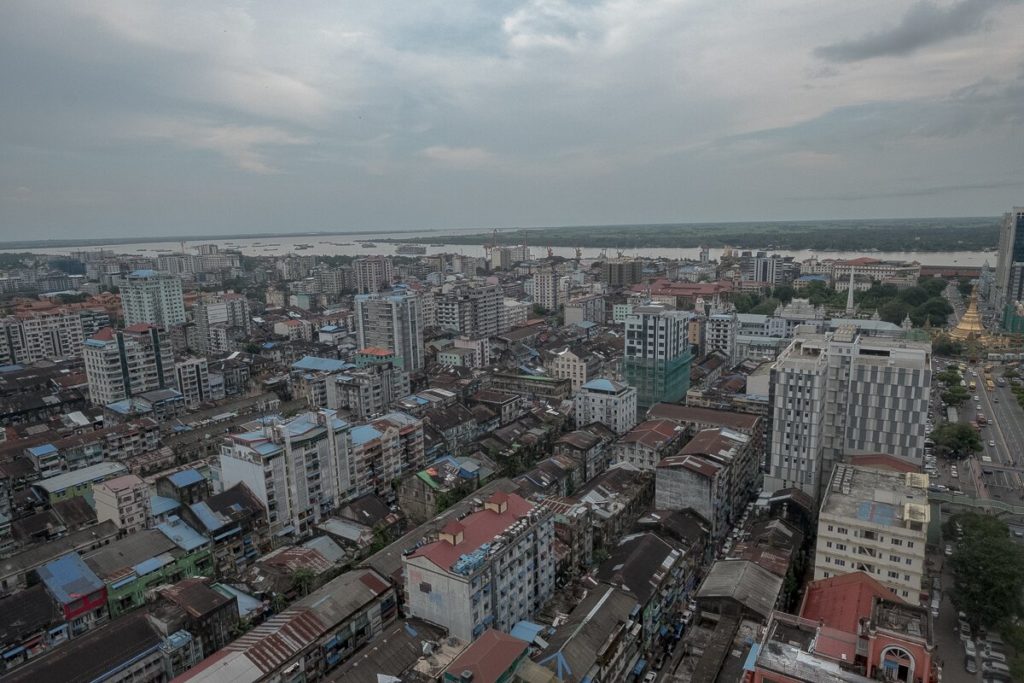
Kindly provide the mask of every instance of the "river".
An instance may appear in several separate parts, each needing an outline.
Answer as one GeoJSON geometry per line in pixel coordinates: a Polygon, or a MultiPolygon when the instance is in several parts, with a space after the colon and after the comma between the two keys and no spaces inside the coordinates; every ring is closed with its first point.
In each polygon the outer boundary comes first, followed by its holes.
{"type": "MultiPolygon", "coordinates": [[[[407,233],[363,233],[355,234],[279,236],[255,238],[221,238],[180,242],[153,242],[133,243],[128,241],[118,244],[84,247],[56,247],[4,250],[0,252],[25,251],[42,254],[61,255],[77,251],[112,250],[116,253],[153,257],[163,253],[180,252],[182,244],[189,250],[203,244],[216,244],[223,249],[235,249],[248,256],[278,256],[294,253],[300,255],[343,255],[360,256],[376,254],[394,254],[397,245],[385,242],[376,243],[372,246],[362,246],[374,240],[395,239],[451,235],[460,231],[448,229],[443,231],[407,233]]],[[[801,250],[793,251],[778,250],[770,253],[794,256],[799,261],[814,257],[821,259],[844,259],[868,256],[884,260],[915,261],[925,265],[981,266],[987,261],[994,268],[996,259],[995,251],[984,252],[970,251],[935,252],[857,252],[801,250]]],[[[699,248],[651,248],[624,250],[623,256],[637,256],[698,259],[699,248]]],[[[425,246],[428,254],[453,253],[474,256],[484,256],[483,245],[438,244],[425,246]]],[[[551,254],[569,258],[574,257],[576,251],[570,247],[550,247],[551,254]]],[[[583,259],[596,259],[602,251],[598,248],[581,248],[583,259]]],[[[543,256],[548,252],[548,247],[531,247],[534,256],[543,256]]],[[[723,249],[711,249],[710,253],[712,260],[721,255],[723,249]]],[[[607,250],[608,256],[615,256],[615,250],[607,250]]],[[[466,232],[479,233],[478,228],[466,232]]]]}

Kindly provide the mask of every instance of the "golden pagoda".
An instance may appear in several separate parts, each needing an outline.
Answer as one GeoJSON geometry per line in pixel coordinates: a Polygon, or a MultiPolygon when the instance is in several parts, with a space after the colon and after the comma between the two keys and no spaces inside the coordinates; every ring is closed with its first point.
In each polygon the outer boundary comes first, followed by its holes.
{"type": "Polygon", "coordinates": [[[977,290],[975,289],[971,295],[968,307],[956,326],[949,334],[950,338],[961,341],[976,340],[987,340],[988,336],[978,311],[977,298],[977,290]]]}

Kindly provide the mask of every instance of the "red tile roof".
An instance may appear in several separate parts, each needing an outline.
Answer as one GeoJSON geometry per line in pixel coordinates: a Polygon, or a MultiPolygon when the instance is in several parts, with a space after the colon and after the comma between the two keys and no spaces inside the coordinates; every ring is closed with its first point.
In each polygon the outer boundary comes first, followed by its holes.
{"type": "Polygon", "coordinates": [[[676,424],[668,420],[648,420],[636,426],[621,438],[620,442],[631,443],[641,443],[650,448],[657,448],[666,442],[676,437],[679,433],[676,429],[676,424]]]}
{"type": "Polygon", "coordinates": [[[104,327],[96,332],[91,338],[92,339],[100,341],[110,341],[114,339],[114,335],[112,327],[104,327]]]}
{"type": "Polygon", "coordinates": [[[157,326],[150,323],[138,323],[125,328],[125,332],[136,333],[140,333],[147,332],[157,326]]]}
{"type": "Polygon", "coordinates": [[[459,678],[464,671],[471,671],[473,683],[497,683],[502,674],[506,673],[529,646],[525,641],[489,628],[457,658],[449,666],[445,674],[459,678]]]}
{"type": "Polygon", "coordinates": [[[807,619],[820,622],[827,626],[849,633],[857,633],[859,620],[870,617],[874,598],[878,597],[900,603],[904,602],[885,586],[864,572],[853,572],[848,574],[815,581],[808,585],[802,605],[800,616],[807,619]]]}
{"type": "Polygon", "coordinates": [[[889,470],[899,472],[910,472],[921,473],[921,468],[906,460],[889,454],[881,453],[873,453],[871,454],[863,454],[850,456],[850,464],[858,466],[869,467],[876,469],[889,470]]]}
{"type": "MultiPolygon", "coordinates": [[[[439,540],[422,546],[408,557],[424,557],[446,571],[451,569],[461,555],[472,553],[485,543],[489,542],[519,519],[527,516],[533,505],[516,494],[507,494],[507,507],[505,512],[500,514],[490,509],[486,509],[470,514],[459,522],[463,528],[463,542],[454,545],[445,540],[439,540]]],[[[488,502],[501,503],[496,493],[488,502]]]]}

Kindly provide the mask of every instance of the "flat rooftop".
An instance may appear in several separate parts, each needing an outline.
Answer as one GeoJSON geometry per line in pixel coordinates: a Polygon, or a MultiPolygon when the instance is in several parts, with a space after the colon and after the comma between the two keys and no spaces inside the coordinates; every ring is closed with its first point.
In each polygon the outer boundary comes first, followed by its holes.
{"type": "Polygon", "coordinates": [[[909,472],[894,472],[839,463],[834,471],[821,506],[821,514],[849,518],[863,523],[892,527],[907,528],[908,523],[918,523],[925,527],[930,520],[930,509],[927,496],[928,479],[926,475],[909,472]]]}

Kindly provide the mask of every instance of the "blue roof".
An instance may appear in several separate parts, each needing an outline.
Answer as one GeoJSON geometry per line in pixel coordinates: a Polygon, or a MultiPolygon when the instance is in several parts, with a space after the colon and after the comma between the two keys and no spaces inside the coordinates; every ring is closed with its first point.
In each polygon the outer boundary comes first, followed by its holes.
{"type": "Polygon", "coordinates": [[[68,604],[87,596],[103,588],[104,584],[89,567],[85,564],[77,553],[70,553],[37,569],[37,574],[53,597],[62,604],[68,604]]]}
{"type": "Polygon", "coordinates": [[[319,329],[320,332],[329,333],[343,330],[339,327],[334,325],[327,325],[319,329]]]}
{"type": "Polygon", "coordinates": [[[151,511],[154,516],[159,516],[180,508],[180,504],[177,500],[167,497],[154,495],[150,497],[150,503],[151,511]]]}
{"type": "Polygon", "coordinates": [[[140,577],[155,571],[166,565],[174,562],[173,556],[168,553],[162,553],[161,555],[142,561],[133,567],[136,575],[140,577]]]}
{"type": "Polygon", "coordinates": [[[157,271],[150,269],[139,269],[130,273],[130,276],[135,277],[153,277],[157,276],[157,271]]]}
{"type": "Polygon", "coordinates": [[[597,326],[597,322],[586,320],[575,323],[576,326],[585,329],[589,329],[597,326]]]}
{"type": "Polygon", "coordinates": [[[16,372],[24,369],[24,366],[20,364],[9,364],[0,366],[0,373],[16,372]]]}
{"type": "Polygon", "coordinates": [[[194,469],[188,469],[171,474],[167,478],[174,486],[179,488],[191,485],[202,481],[203,477],[201,473],[194,469]]]}
{"type": "Polygon", "coordinates": [[[159,524],[156,528],[182,549],[189,552],[210,543],[209,539],[204,536],[193,529],[178,517],[172,515],[167,522],[159,524]]]}
{"type": "Polygon", "coordinates": [[[536,636],[544,630],[544,626],[524,620],[517,622],[509,634],[514,637],[532,644],[536,636]]]}
{"type": "Polygon", "coordinates": [[[828,280],[828,276],[824,274],[806,274],[798,277],[798,281],[824,281],[828,280]]]}
{"type": "Polygon", "coordinates": [[[299,370],[307,370],[331,372],[336,372],[357,367],[352,364],[340,360],[313,356],[306,356],[292,364],[292,368],[299,370]]]}
{"type": "Polygon", "coordinates": [[[48,443],[37,446],[31,447],[27,449],[30,454],[36,457],[40,457],[56,453],[59,451],[53,444],[48,443]]]}
{"type": "Polygon", "coordinates": [[[380,437],[383,434],[370,425],[361,425],[351,429],[351,437],[354,444],[361,445],[380,437]]]}
{"type": "Polygon", "coordinates": [[[207,531],[215,531],[224,525],[225,521],[220,517],[209,507],[205,501],[202,501],[189,506],[192,511],[207,531]]]}
{"type": "Polygon", "coordinates": [[[607,391],[612,392],[617,391],[617,388],[611,380],[604,378],[599,378],[590,381],[583,385],[583,389],[591,389],[599,391],[607,391]]]}

